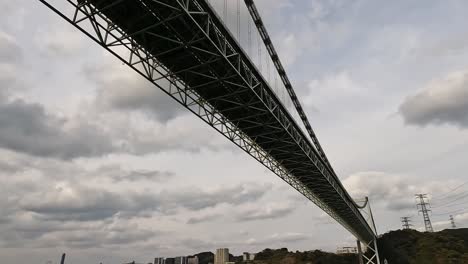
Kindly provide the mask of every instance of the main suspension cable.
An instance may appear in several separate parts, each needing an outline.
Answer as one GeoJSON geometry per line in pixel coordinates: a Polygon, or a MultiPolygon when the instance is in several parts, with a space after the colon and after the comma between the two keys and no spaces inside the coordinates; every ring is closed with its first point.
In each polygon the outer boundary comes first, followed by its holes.
{"type": "MultiPolygon", "coordinates": [[[[313,143],[319,155],[325,164],[331,172],[336,176],[336,174],[333,169],[325,153],[320,144],[318,139],[313,130],[307,117],[291,84],[289,79],[286,74],[285,70],[274,47],[270,37],[255,5],[253,0],[244,0],[248,8],[250,14],[256,26],[266,48],[271,58],[275,65],[277,71],[280,76],[287,91],[313,143]]],[[[260,51],[259,54],[261,56],[260,51]]]]}

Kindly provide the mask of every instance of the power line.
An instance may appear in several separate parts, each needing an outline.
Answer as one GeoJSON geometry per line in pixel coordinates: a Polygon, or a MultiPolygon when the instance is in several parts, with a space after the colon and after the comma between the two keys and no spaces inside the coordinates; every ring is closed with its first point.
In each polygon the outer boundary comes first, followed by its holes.
{"type": "MultiPolygon", "coordinates": [[[[462,206],[466,205],[466,202],[461,202],[463,203],[450,204],[443,207],[445,208],[450,207],[454,207],[464,205],[462,206]]],[[[431,208],[438,208],[438,206],[434,206],[431,208]]]]}
{"type": "Polygon", "coordinates": [[[432,199],[437,201],[439,202],[442,202],[446,200],[451,199],[458,196],[463,195],[468,193],[468,190],[463,190],[465,191],[457,192],[459,193],[453,192],[447,196],[446,196],[442,198],[432,199]]]}
{"type": "Polygon", "coordinates": [[[436,206],[433,207],[435,208],[439,208],[445,206],[446,206],[455,202],[459,201],[463,199],[468,198],[468,191],[464,193],[461,194],[463,195],[456,198],[457,199],[451,200],[451,201],[436,205],[436,206]]]}
{"type": "Polygon", "coordinates": [[[468,210],[465,208],[461,209],[460,209],[447,212],[435,214],[432,215],[436,216],[439,216],[453,214],[461,214],[468,213],[468,210]]]}
{"type": "Polygon", "coordinates": [[[447,196],[447,195],[452,193],[458,189],[468,184],[468,181],[467,181],[463,183],[442,194],[442,198],[440,197],[435,197],[434,199],[434,197],[431,199],[436,200],[442,200],[446,198],[448,198],[443,196],[447,196]]]}

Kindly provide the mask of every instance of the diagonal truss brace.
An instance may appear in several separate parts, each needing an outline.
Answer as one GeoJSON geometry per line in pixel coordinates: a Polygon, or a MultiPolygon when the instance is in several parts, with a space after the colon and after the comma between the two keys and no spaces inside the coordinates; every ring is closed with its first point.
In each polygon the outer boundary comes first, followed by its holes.
{"type": "MultiPolygon", "coordinates": [[[[377,244],[377,238],[375,238],[375,239],[365,244],[367,250],[366,254],[362,254],[362,252],[359,252],[359,256],[363,256],[361,257],[365,260],[365,264],[380,264],[380,260],[379,255],[377,244]]],[[[360,246],[359,248],[358,246],[359,250],[361,250],[360,246]]]]}

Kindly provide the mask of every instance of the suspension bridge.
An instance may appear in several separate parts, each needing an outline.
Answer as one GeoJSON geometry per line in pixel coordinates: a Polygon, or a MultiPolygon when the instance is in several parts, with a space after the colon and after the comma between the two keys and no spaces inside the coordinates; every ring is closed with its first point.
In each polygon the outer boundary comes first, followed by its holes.
{"type": "Polygon", "coordinates": [[[45,5],[171,97],[285,181],[332,217],[374,252],[367,263],[379,263],[376,247],[376,230],[372,218],[363,212],[344,188],[326,156],[312,128],[282,64],[253,0],[126,0],[39,0],[45,5]]]}

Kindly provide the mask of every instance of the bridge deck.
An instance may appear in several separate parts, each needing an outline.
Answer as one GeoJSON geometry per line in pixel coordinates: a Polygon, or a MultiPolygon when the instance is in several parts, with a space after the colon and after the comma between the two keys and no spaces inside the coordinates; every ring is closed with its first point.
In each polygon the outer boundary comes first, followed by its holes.
{"type": "Polygon", "coordinates": [[[92,7],[96,9],[124,32],[136,43],[157,59],[170,74],[170,78],[176,78],[185,84],[186,89],[199,95],[204,101],[212,106],[235,127],[275,160],[311,194],[315,197],[314,201],[323,209],[363,241],[371,241],[374,235],[370,228],[337,178],[327,168],[308,139],[285,108],[256,68],[206,1],[198,0],[85,0],[79,1],[80,5],[92,7]]]}

